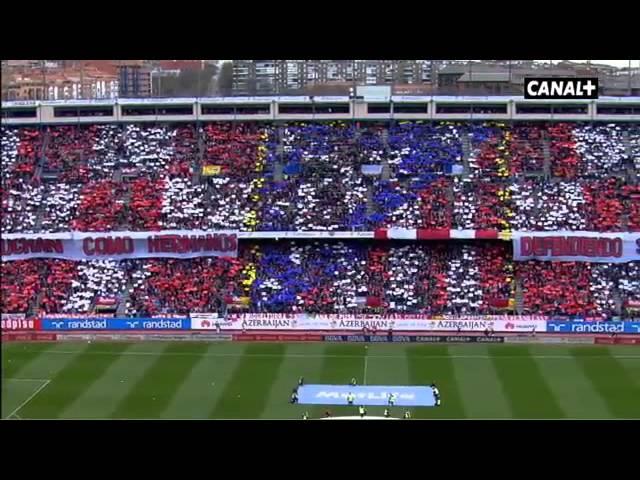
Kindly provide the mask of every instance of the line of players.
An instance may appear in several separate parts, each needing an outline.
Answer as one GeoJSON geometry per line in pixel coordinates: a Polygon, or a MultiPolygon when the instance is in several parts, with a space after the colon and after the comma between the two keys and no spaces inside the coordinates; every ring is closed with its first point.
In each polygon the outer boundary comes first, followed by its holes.
{"type": "MultiPolygon", "coordinates": [[[[290,403],[294,404],[298,403],[298,388],[304,385],[304,377],[299,377],[298,386],[293,389],[291,397],[290,403]]],[[[435,406],[440,406],[441,402],[439,389],[434,382],[429,386],[431,386],[434,396],[435,406]]],[[[388,398],[388,405],[392,407],[396,405],[397,393],[389,393],[388,398]]],[[[349,406],[353,406],[355,398],[353,393],[349,392],[347,396],[347,403],[349,406]]],[[[359,406],[359,414],[361,418],[364,418],[367,414],[366,408],[363,406],[359,406]]],[[[403,417],[405,419],[411,419],[411,413],[409,410],[405,410],[403,417]]],[[[385,419],[390,417],[390,412],[389,408],[385,408],[384,415],[385,419]]],[[[357,381],[353,376],[350,383],[351,386],[357,386],[357,381]]],[[[331,417],[331,413],[329,409],[325,413],[325,418],[331,417]]],[[[303,420],[307,420],[309,417],[307,411],[303,415],[303,420]]]]}
{"type": "MultiPolygon", "coordinates": [[[[359,406],[359,417],[364,418],[367,414],[367,409],[363,406],[359,406]]],[[[405,410],[403,417],[405,419],[411,419],[411,413],[409,410],[405,410]]],[[[385,408],[384,415],[385,418],[390,418],[391,416],[389,408],[385,408]]],[[[333,416],[330,410],[325,410],[325,418],[329,418],[333,416]]],[[[302,416],[302,420],[308,420],[310,415],[306,411],[302,416]]]]}

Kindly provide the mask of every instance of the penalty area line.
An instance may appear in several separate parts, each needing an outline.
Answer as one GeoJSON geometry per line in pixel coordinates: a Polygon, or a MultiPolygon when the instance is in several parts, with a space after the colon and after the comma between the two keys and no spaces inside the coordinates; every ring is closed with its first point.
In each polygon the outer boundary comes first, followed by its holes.
{"type": "Polygon", "coordinates": [[[10,417],[15,416],[20,419],[22,418],[17,415],[18,410],[19,411],[26,405],[39,393],[52,381],[48,379],[37,389],[21,404],[6,417],[7,418],[12,418],[10,417]]]}
{"type": "Polygon", "coordinates": [[[4,381],[22,381],[39,382],[43,382],[50,381],[50,379],[41,379],[23,378],[5,378],[4,381]]]}

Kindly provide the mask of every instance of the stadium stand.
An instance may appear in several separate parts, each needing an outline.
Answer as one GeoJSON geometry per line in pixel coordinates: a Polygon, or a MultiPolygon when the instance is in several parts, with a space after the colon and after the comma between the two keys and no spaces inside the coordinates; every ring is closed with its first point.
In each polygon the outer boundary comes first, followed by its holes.
{"type": "Polygon", "coordinates": [[[550,157],[551,170],[554,176],[571,179],[576,177],[580,169],[581,160],[576,149],[576,143],[573,134],[573,129],[572,125],[565,123],[560,123],[553,125],[549,125],[546,130],[550,143],[549,147],[551,158],[550,157]]]}
{"type": "Polygon", "coordinates": [[[623,141],[623,128],[614,124],[606,125],[585,125],[575,128],[574,135],[576,142],[576,151],[582,160],[582,176],[597,177],[603,175],[610,175],[620,173],[626,168],[626,148],[623,141]]]}
{"type": "Polygon", "coordinates": [[[27,313],[37,297],[40,283],[40,268],[41,261],[29,260],[25,261],[19,260],[12,262],[3,262],[0,264],[2,268],[0,278],[2,306],[3,311],[19,313],[27,313]]]}
{"type": "Polygon", "coordinates": [[[516,272],[522,284],[524,299],[524,311],[528,313],[537,313],[553,315],[571,315],[586,314],[592,317],[596,312],[596,306],[590,290],[591,268],[590,263],[576,262],[535,262],[531,261],[516,265],[516,272]]]}
{"type": "Polygon", "coordinates": [[[264,182],[262,174],[265,164],[267,144],[273,133],[272,128],[249,123],[229,124],[207,124],[200,131],[205,146],[202,164],[203,169],[209,167],[219,169],[218,173],[206,177],[206,190],[203,203],[205,212],[203,229],[239,229],[252,230],[257,228],[259,220],[258,213],[261,205],[260,190],[264,182]]]}
{"type": "Polygon", "coordinates": [[[63,312],[82,313],[86,313],[94,311],[96,300],[99,298],[115,298],[120,297],[124,290],[126,285],[125,272],[119,262],[108,260],[89,261],[80,261],[77,266],[77,276],[72,280],[70,294],[66,302],[63,307],[63,312]]]}
{"type": "Polygon", "coordinates": [[[292,230],[339,230],[350,226],[354,222],[358,223],[360,213],[364,204],[366,189],[361,169],[363,157],[358,155],[354,144],[355,126],[340,122],[332,122],[328,124],[296,124],[288,125],[283,129],[284,169],[294,193],[290,207],[293,213],[292,230]]]}
{"type": "Polygon", "coordinates": [[[119,230],[126,217],[123,197],[126,190],[126,185],[120,182],[115,182],[111,180],[90,181],[83,189],[80,194],[80,202],[77,209],[77,214],[71,223],[71,229],[79,231],[100,231],[119,230]]]}
{"type": "Polygon", "coordinates": [[[40,279],[40,283],[39,288],[42,292],[42,298],[40,302],[40,311],[50,313],[62,313],[71,293],[72,283],[78,276],[78,266],[76,262],[71,261],[47,259],[39,261],[40,279]]]}
{"type": "Polygon", "coordinates": [[[198,258],[187,260],[155,260],[126,262],[126,271],[131,277],[132,288],[128,290],[129,298],[126,303],[126,312],[130,315],[146,316],[161,313],[187,314],[191,312],[216,312],[221,311],[226,299],[243,291],[241,285],[243,265],[242,260],[223,258],[198,258]]]}
{"type": "Polygon", "coordinates": [[[221,311],[236,298],[249,295],[251,311],[277,313],[347,313],[370,312],[448,314],[497,314],[513,310],[516,284],[521,283],[523,291],[523,312],[529,314],[608,316],[622,314],[629,300],[639,301],[640,271],[637,264],[596,264],[573,262],[513,262],[508,254],[510,246],[503,244],[464,244],[439,243],[432,245],[395,243],[379,246],[350,242],[280,242],[261,245],[246,243],[237,259],[202,258],[187,260],[156,259],[152,260],[75,262],[56,260],[34,260],[2,263],[3,305],[15,312],[26,312],[36,299],[38,288],[44,292],[40,305],[46,312],[93,312],[97,297],[125,299],[128,315],[221,311]]]}
{"type": "Polygon", "coordinates": [[[522,173],[531,172],[542,172],[544,168],[544,147],[543,136],[544,130],[539,126],[536,125],[516,124],[512,126],[509,145],[510,163],[510,172],[512,176],[522,173]]]}
{"type": "MultiPolygon", "coordinates": [[[[290,122],[283,125],[242,122],[169,125],[79,125],[43,127],[2,127],[2,233],[183,229],[262,231],[370,231],[380,228],[405,228],[519,231],[589,230],[603,232],[640,231],[640,126],[631,124],[448,122],[401,121],[389,123],[325,122],[290,122]]],[[[508,242],[412,243],[324,240],[320,241],[242,242],[238,259],[155,260],[79,262],[43,259],[2,263],[2,312],[92,312],[99,297],[117,297],[122,311],[130,315],[222,311],[237,298],[248,297],[251,312],[417,312],[433,314],[540,313],[554,315],[629,316],[628,303],[640,301],[639,264],[514,262],[508,242]],[[522,290],[522,302],[516,307],[517,291],[522,290]]]]}

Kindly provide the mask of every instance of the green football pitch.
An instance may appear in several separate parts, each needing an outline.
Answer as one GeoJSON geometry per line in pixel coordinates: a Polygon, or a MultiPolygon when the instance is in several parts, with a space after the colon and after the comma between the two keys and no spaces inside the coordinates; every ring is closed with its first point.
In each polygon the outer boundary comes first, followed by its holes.
{"type": "MultiPolygon", "coordinates": [[[[411,409],[414,419],[574,418],[587,419],[640,418],[640,349],[632,346],[448,345],[281,343],[104,343],[30,344],[14,343],[2,345],[2,417],[16,419],[299,419],[306,410],[312,418],[321,417],[328,407],[336,417],[356,415],[356,407],[289,405],[289,396],[299,377],[303,375],[307,383],[346,384],[354,376],[361,385],[427,385],[435,381],[441,390],[441,407],[415,407],[411,409]]],[[[381,416],[384,407],[368,407],[369,416],[381,416]]],[[[402,409],[398,406],[391,415],[401,417],[402,409]]]]}

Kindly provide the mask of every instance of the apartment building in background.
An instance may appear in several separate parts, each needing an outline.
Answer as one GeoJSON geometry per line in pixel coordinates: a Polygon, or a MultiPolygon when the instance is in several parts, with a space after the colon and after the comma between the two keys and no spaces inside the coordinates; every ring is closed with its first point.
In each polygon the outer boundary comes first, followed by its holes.
{"type": "Polygon", "coordinates": [[[146,61],[140,60],[120,61],[117,66],[118,72],[119,97],[128,98],[143,98],[152,96],[152,82],[151,69],[146,61]]]}
{"type": "Polygon", "coordinates": [[[522,95],[524,91],[524,81],[526,77],[536,76],[549,77],[598,77],[600,86],[599,93],[602,96],[640,96],[640,74],[635,71],[639,69],[619,68],[609,65],[588,62],[584,63],[565,61],[553,64],[529,61],[483,61],[481,62],[452,62],[441,66],[436,73],[435,88],[440,95],[522,95]]]}
{"type": "Polygon", "coordinates": [[[151,84],[151,68],[148,60],[7,60],[2,62],[2,100],[45,100],[92,99],[126,97],[150,97],[152,93],[151,84]]]}
{"type": "Polygon", "coordinates": [[[316,89],[326,91],[327,87],[336,86],[336,93],[346,94],[351,85],[430,85],[433,76],[434,62],[427,60],[233,60],[233,79],[232,90],[234,95],[261,95],[311,93],[316,89]]]}
{"type": "Polygon", "coordinates": [[[2,100],[8,101],[33,100],[59,100],[101,98],[118,98],[119,88],[116,68],[106,69],[89,61],[5,61],[2,65],[2,100]]]}
{"type": "MultiPolygon", "coordinates": [[[[357,86],[389,85],[393,95],[522,95],[525,76],[597,76],[600,81],[600,96],[640,96],[640,65],[637,60],[622,68],[590,62],[563,61],[554,63],[525,60],[487,60],[479,61],[443,60],[233,60],[232,65],[232,94],[238,96],[271,95],[346,95],[357,86]]],[[[203,71],[212,65],[220,65],[218,60],[1,60],[2,100],[53,100],[126,97],[133,98],[160,96],[166,83],[162,78],[179,76],[186,71],[203,71]]],[[[214,87],[203,94],[215,94],[214,87]]],[[[194,86],[192,97],[197,94],[194,86]]]]}

